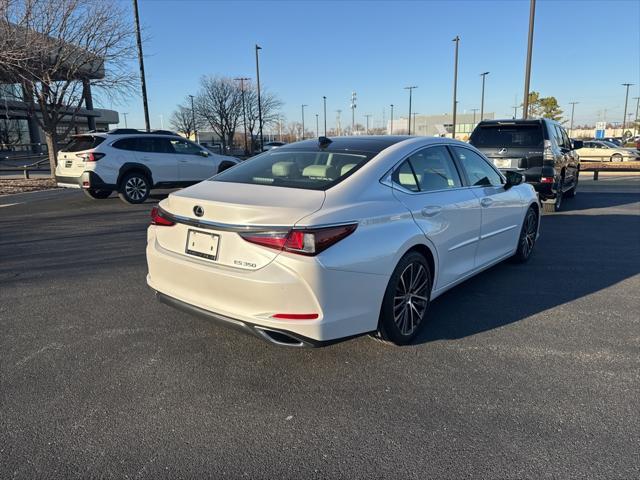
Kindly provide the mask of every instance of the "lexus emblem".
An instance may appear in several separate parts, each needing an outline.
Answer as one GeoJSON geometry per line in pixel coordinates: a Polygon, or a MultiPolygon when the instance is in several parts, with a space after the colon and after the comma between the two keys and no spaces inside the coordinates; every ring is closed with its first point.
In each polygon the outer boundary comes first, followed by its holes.
{"type": "Polygon", "coordinates": [[[193,209],[194,214],[198,217],[202,217],[204,214],[204,210],[202,206],[196,205],[193,209]]]}
{"type": "Polygon", "coordinates": [[[507,150],[506,148],[503,148],[499,149],[498,153],[500,154],[504,154],[508,151],[507,150]]]}

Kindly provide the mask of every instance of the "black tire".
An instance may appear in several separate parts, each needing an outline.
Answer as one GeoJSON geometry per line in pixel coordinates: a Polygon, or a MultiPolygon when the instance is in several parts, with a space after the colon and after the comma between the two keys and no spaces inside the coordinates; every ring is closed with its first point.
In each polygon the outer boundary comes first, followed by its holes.
{"type": "Polygon", "coordinates": [[[520,234],[516,251],[511,260],[516,263],[523,263],[528,261],[535,245],[538,229],[538,213],[532,205],[528,210],[525,216],[520,234]]]}
{"type": "Polygon", "coordinates": [[[610,158],[610,162],[622,162],[623,160],[623,158],[621,154],[615,153],[617,154],[613,154],[610,158]]]}
{"type": "Polygon", "coordinates": [[[432,273],[424,256],[418,252],[412,251],[402,257],[390,278],[383,300],[377,330],[375,337],[382,341],[399,345],[409,344],[418,334],[425,323],[429,304],[432,284],[432,273]]]}
{"type": "Polygon", "coordinates": [[[149,195],[151,188],[150,182],[144,173],[135,171],[124,175],[120,182],[118,195],[123,202],[131,204],[139,204],[145,202],[149,195]]]}
{"type": "Polygon", "coordinates": [[[93,199],[104,199],[108,198],[111,194],[113,190],[108,190],[88,189],[83,189],[85,195],[93,199]]]}
{"type": "Polygon", "coordinates": [[[561,207],[562,203],[563,195],[563,188],[564,180],[562,177],[556,190],[556,196],[554,202],[543,202],[543,209],[545,213],[554,213],[559,211],[561,207]]]}
{"type": "Polygon", "coordinates": [[[576,172],[575,180],[574,184],[571,189],[566,192],[565,195],[568,198],[573,198],[576,196],[577,192],[577,188],[579,180],[579,175],[580,171],[576,172]]]}

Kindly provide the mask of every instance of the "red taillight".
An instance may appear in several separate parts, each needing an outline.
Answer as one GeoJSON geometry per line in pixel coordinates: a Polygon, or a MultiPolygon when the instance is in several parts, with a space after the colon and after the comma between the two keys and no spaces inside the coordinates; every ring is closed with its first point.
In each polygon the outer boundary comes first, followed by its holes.
{"type": "Polygon", "coordinates": [[[267,247],[299,254],[312,256],[318,254],[349,235],[354,232],[358,224],[351,224],[339,226],[304,229],[293,229],[288,231],[278,232],[267,232],[245,233],[240,234],[246,241],[267,247]]]}
{"type": "Polygon", "coordinates": [[[552,183],[554,182],[554,178],[552,177],[541,177],[540,182],[541,183],[552,183]]]}
{"type": "Polygon", "coordinates": [[[280,313],[278,313],[271,316],[275,319],[296,320],[311,320],[316,319],[320,316],[316,313],[304,314],[280,313]]]}
{"type": "Polygon", "coordinates": [[[99,160],[105,156],[105,154],[104,153],[94,152],[91,152],[87,153],[77,154],[77,157],[81,158],[86,162],[94,162],[99,160]]]}
{"type": "Polygon", "coordinates": [[[153,207],[151,211],[151,224],[159,226],[172,226],[176,223],[172,221],[163,216],[163,212],[157,207],[153,207]]]}

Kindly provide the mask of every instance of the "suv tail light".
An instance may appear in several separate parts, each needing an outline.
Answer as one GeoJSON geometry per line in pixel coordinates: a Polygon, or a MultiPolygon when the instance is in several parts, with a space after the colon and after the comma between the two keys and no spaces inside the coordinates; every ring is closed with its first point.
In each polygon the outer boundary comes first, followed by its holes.
{"type": "Polygon", "coordinates": [[[104,153],[94,152],[87,152],[89,153],[85,153],[77,154],[76,156],[82,159],[86,162],[94,162],[99,160],[105,156],[105,154],[104,153]]]}
{"type": "Polygon", "coordinates": [[[548,160],[553,161],[554,159],[551,142],[550,140],[544,140],[543,161],[548,160]]]}
{"type": "Polygon", "coordinates": [[[303,255],[312,256],[316,255],[343,239],[355,231],[357,224],[352,224],[319,228],[299,229],[292,229],[288,231],[280,232],[262,232],[240,233],[240,236],[248,242],[275,249],[303,255]]]}
{"type": "Polygon", "coordinates": [[[151,224],[159,226],[172,226],[176,223],[169,219],[164,216],[162,210],[157,207],[153,207],[151,211],[151,224]]]}

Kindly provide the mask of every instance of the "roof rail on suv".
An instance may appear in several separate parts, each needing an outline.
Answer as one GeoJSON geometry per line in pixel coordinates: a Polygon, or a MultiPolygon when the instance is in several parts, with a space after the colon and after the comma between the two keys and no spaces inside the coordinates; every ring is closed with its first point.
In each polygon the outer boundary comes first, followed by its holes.
{"type": "Polygon", "coordinates": [[[129,128],[117,128],[106,132],[109,134],[115,135],[132,134],[153,134],[170,135],[177,136],[177,133],[167,130],[153,130],[149,132],[142,130],[135,129],[129,128]]]}

